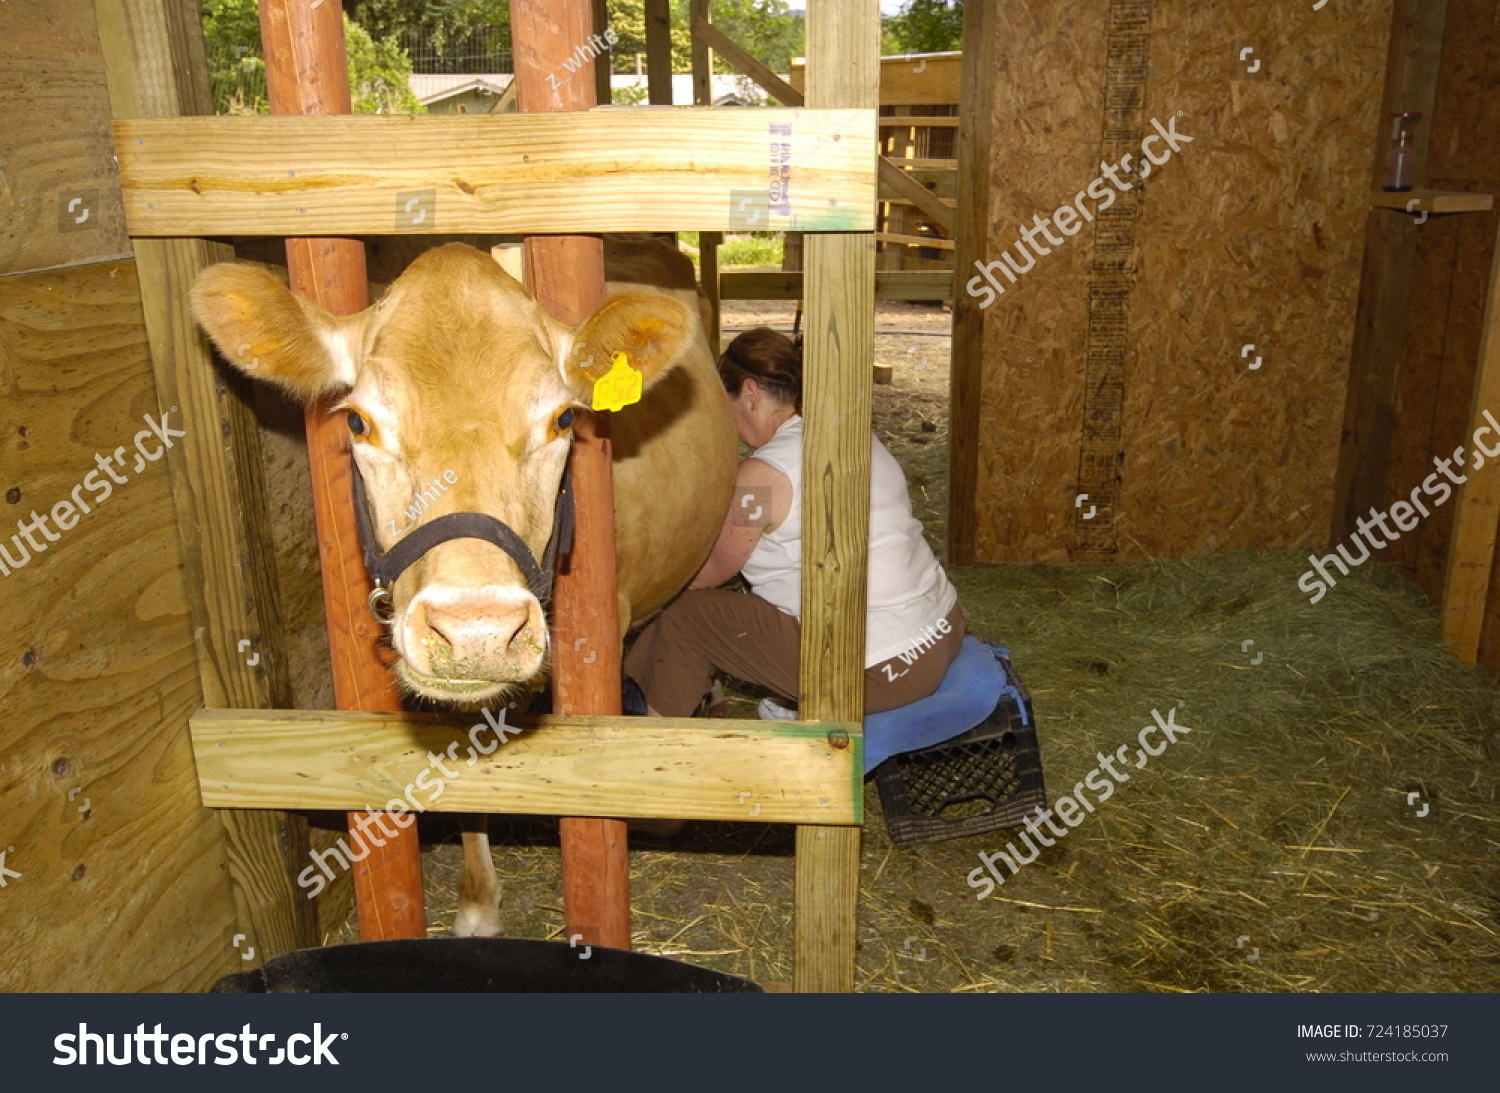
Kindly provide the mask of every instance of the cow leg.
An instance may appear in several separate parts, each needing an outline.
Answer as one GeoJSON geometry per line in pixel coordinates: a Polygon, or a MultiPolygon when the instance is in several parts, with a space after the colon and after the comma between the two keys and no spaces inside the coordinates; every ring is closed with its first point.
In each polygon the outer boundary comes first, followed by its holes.
{"type": "Polygon", "coordinates": [[[488,831],[488,815],[470,815],[462,816],[463,868],[459,894],[459,905],[453,928],[454,935],[460,937],[474,936],[489,937],[504,936],[499,913],[500,885],[491,855],[488,831]]]}

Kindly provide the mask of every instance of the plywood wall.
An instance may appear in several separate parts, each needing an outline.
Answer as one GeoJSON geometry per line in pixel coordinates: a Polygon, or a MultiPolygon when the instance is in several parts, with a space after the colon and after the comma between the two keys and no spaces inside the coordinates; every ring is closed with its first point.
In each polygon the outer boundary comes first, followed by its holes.
{"type": "Polygon", "coordinates": [[[0,273],[39,269],[130,255],[109,134],[110,111],[93,3],[74,0],[12,0],[0,4],[0,104],[4,104],[5,122],[0,128],[0,273]]]}
{"type": "Polygon", "coordinates": [[[1070,202],[1125,152],[1135,153],[1156,120],[1193,140],[1118,197],[1112,209],[1045,256],[984,311],[973,556],[983,560],[1125,559],[1321,541],[1327,536],[1358,284],[1371,148],[1384,73],[1390,0],[1329,0],[1325,7],[1203,4],[1179,0],[1100,0],[1063,6],[1051,0],[1000,0],[995,24],[988,254],[993,258],[1016,243],[1019,227],[1070,202]]]}
{"type": "Polygon", "coordinates": [[[185,721],[201,703],[176,526],[165,464],[158,461],[133,470],[134,436],[158,410],[133,263],[124,261],[0,277],[0,535],[14,556],[16,523],[66,500],[96,467],[95,456],[126,449],[125,481],[22,567],[0,578],[6,625],[0,629],[0,845],[9,874],[0,897],[0,991],[200,989],[234,966],[234,914],[219,822],[200,804],[185,721]]]}

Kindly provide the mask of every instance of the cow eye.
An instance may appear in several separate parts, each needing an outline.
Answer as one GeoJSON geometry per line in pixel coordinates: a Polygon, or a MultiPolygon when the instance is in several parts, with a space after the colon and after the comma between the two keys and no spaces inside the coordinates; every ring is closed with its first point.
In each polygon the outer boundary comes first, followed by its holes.
{"type": "Polygon", "coordinates": [[[356,411],[352,410],[348,412],[347,419],[350,430],[354,435],[362,437],[369,435],[370,429],[366,420],[356,411]]]}
{"type": "Polygon", "coordinates": [[[556,426],[559,431],[565,431],[571,427],[574,419],[574,412],[571,408],[562,412],[556,420],[556,426]]]}

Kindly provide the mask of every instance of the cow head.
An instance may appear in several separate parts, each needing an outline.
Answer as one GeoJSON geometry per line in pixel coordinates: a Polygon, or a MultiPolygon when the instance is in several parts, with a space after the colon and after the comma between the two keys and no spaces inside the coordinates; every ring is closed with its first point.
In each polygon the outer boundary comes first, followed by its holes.
{"type": "MultiPolygon", "coordinates": [[[[540,559],[553,530],[554,508],[570,444],[572,421],[589,405],[594,382],[609,370],[613,353],[623,351],[648,386],[681,358],[695,339],[698,321],[693,312],[673,297],[650,291],[621,291],[574,330],[552,319],[492,257],[460,243],[424,252],[393,284],[378,303],[357,315],[339,318],[295,296],[276,277],[257,267],[225,263],[204,270],[192,292],[193,313],[229,362],[253,378],[278,384],[306,402],[319,403],[348,421],[351,445],[365,483],[381,552],[419,525],[450,512],[488,513],[511,527],[540,559]]],[[[437,545],[403,573],[393,588],[392,633],[398,679],[411,691],[441,701],[475,705],[540,681],[549,657],[547,620],[518,565],[497,546],[479,539],[455,539],[437,545]]]]}

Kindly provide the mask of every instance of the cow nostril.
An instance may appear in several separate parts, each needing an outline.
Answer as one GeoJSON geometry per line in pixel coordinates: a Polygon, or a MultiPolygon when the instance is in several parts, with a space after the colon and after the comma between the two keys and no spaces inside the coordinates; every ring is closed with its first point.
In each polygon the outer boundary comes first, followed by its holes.
{"type": "Polygon", "coordinates": [[[440,605],[424,604],[417,622],[417,633],[430,658],[475,662],[483,662],[509,649],[512,644],[527,637],[531,613],[526,605],[512,602],[483,601],[440,605]]]}

